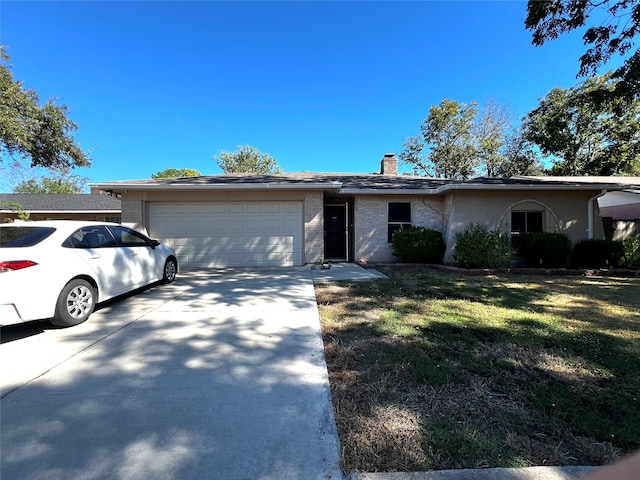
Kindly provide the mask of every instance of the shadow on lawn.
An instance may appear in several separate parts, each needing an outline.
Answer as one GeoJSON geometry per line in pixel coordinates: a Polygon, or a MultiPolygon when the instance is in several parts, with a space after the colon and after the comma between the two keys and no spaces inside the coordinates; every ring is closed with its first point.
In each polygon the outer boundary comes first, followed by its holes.
{"type": "MultiPolygon", "coordinates": [[[[321,291],[318,297],[320,305],[339,305],[328,327],[325,321],[325,346],[335,400],[345,412],[372,419],[391,404],[413,413],[420,426],[418,448],[424,449],[426,460],[392,465],[394,469],[469,468],[480,466],[519,466],[553,464],[601,464],[614,460],[619,451],[630,452],[640,448],[640,351],[636,332],[640,323],[640,303],[634,292],[640,284],[638,279],[599,279],[522,277],[462,278],[427,273],[396,276],[391,272],[391,281],[362,284],[342,284],[337,292],[321,291]],[[495,326],[490,319],[479,319],[475,312],[485,307],[513,310],[512,317],[495,326]]],[[[337,415],[341,438],[351,435],[346,429],[354,430],[354,421],[337,415]]],[[[380,445],[375,454],[380,458],[404,457],[397,450],[385,456],[380,445]]],[[[357,469],[358,455],[348,459],[357,469]]],[[[361,433],[358,442],[366,442],[367,434],[361,433]]]]}

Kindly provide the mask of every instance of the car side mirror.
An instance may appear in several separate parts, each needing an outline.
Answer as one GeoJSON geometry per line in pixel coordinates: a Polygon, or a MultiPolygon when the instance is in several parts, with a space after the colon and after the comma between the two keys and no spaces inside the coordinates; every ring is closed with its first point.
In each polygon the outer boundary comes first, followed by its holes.
{"type": "Polygon", "coordinates": [[[158,240],[152,239],[151,241],[151,245],[152,249],[154,249],[161,244],[160,243],[158,240]]]}

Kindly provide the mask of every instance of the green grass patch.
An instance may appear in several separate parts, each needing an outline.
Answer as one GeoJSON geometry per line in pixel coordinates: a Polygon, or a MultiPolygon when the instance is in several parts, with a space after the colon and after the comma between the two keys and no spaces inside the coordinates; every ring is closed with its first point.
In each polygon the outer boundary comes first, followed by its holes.
{"type": "Polygon", "coordinates": [[[347,470],[390,471],[537,465],[605,464],[640,447],[640,278],[519,276],[458,276],[428,270],[412,271],[389,269],[390,279],[364,283],[342,283],[316,287],[337,421],[343,448],[343,460],[347,470]],[[408,437],[396,433],[389,439],[384,429],[373,428],[377,421],[372,413],[382,409],[406,412],[408,437]],[[371,438],[371,445],[385,445],[385,455],[364,449],[361,438],[371,438]],[[411,445],[412,452],[404,452],[402,444],[411,445]]]}

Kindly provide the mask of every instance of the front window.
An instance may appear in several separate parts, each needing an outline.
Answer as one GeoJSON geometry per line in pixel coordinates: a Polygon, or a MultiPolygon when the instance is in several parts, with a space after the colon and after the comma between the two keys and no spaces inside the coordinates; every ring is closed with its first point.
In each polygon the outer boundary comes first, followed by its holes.
{"type": "Polygon", "coordinates": [[[411,202],[390,202],[388,206],[388,243],[392,242],[393,233],[401,229],[411,227],[411,202]]]}
{"type": "Polygon", "coordinates": [[[511,233],[514,234],[543,233],[543,211],[513,211],[511,215],[511,233]]]}

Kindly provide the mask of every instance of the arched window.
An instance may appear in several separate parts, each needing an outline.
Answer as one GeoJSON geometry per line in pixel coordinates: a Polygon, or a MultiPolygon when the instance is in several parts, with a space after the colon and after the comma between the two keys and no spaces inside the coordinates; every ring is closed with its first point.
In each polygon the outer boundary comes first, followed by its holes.
{"type": "Polygon", "coordinates": [[[513,203],[504,213],[500,224],[513,235],[535,233],[552,232],[556,233],[561,231],[560,223],[557,217],[547,205],[537,200],[529,199],[513,203]]]}

